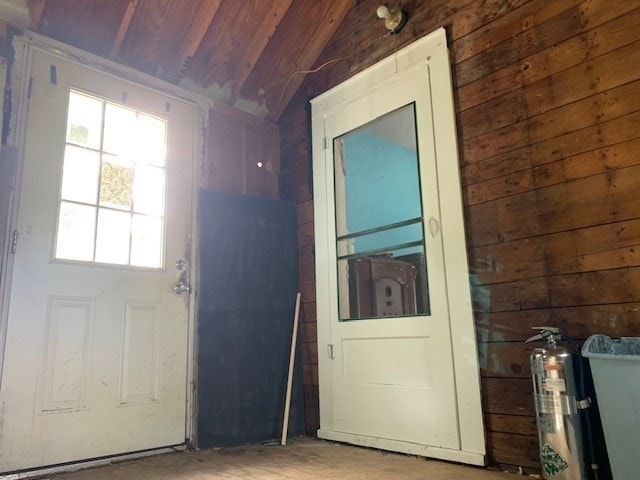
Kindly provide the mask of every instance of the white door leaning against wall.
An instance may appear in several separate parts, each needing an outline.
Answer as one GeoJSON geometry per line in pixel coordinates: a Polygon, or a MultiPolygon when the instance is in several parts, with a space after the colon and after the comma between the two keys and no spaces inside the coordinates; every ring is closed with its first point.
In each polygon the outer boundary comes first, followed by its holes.
{"type": "Polygon", "coordinates": [[[1,389],[2,425],[0,440],[0,473],[185,443],[189,295],[176,296],[173,286],[180,280],[187,284],[195,106],[34,48],[31,57],[31,79],[17,225],[19,238],[14,258],[1,389]],[[176,270],[176,260],[185,260],[185,270],[176,270]]]}
{"type": "Polygon", "coordinates": [[[321,438],[475,464],[483,464],[485,451],[480,399],[479,376],[466,256],[450,74],[445,31],[440,29],[312,100],[318,329],[321,438]]]}

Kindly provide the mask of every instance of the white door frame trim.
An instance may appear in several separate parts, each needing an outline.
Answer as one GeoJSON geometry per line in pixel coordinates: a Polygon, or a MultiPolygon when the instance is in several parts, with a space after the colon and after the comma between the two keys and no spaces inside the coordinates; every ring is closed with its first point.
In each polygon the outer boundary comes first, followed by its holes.
{"type": "MultiPolygon", "coordinates": [[[[312,141],[314,180],[314,209],[317,283],[318,351],[323,353],[331,342],[330,318],[337,305],[331,294],[329,278],[331,242],[336,240],[328,238],[327,232],[335,214],[329,210],[331,190],[326,185],[327,171],[330,167],[325,146],[324,118],[332,112],[347,105],[371,90],[393,81],[395,77],[411,70],[429,69],[431,83],[424,88],[432,88],[432,110],[438,114],[433,126],[436,144],[436,159],[441,205],[447,205],[446,215],[440,215],[446,268],[446,283],[449,306],[459,429],[461,450],[446,449],[372,438],[335,431],[333,427],[332,386],[331,360],[325,355],[319,355],[320,413],[319,437],[484,466],[486,451],[480,388],[480,376],[465,237],[454,105],[449,56],[445,30],[440,28],[317,97],[312,100],[312,141]]],[[[390,86],[389,95],[394,94],[390,86]]]]}
{"type": "MultiPolygon", "coordinates": [[[[28,103],[32,58],[36,50],[68,60],[117,79],[142,87],[192,106],[194,115],[193,150],[191,157],[192,177],[191,217],[190,221],[191,229],[189,233],[191,254],[190,279],[193,293],[189,298],[186,397],[185,426],[185,443],[195,443],[196,402],[195,395],[196,361],[195,343],[199,260],[197,256],[198,248],[197,222],[199,205],[197,192],[201,182],[200,174],[204,163],[204,150],[207,142],[204,136],[208,122],[209,109],[215,104],[213,100],[117,63],[29,31],[13,39],[15,54],[11,79],[13,108],[10,121],[10,134],[6,145],[18,149],[18,163],[12,200],[8,219],[5,246],[0,277],[0,284],[4,286],[0,293],[0,377],[3,368],[13,264],[13,257],[10,253],[11,235],[17,227],[24,146],[26,136],[28,103]]],[[[134,454],[125,456],[130,459],[134,454]]]]}

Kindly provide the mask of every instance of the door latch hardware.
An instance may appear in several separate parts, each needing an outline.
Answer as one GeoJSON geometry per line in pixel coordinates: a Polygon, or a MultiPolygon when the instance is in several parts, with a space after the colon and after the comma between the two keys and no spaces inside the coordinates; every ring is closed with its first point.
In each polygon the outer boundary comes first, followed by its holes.
{"type": "Polygon", "coordinates": [[[334,357],[334,345],[332,344],[328,344],[327,347],[327,354],[328,358],[333,359],[334,357]]]}
{"type": "Polygon", "coordinates": [[[429,230],[432,237],[434,237],[438,234],[439,230],[439,224],[437,220],[433,217],[431,217],[428,222],[429,230]]]}
{"type": "Polygon", "coordinates": [[[12,244],[11,249],[11,253],[14,254],[16,253],[17,249],[17,248],[19,233],[17,229],[13,231],[12,244]]]}

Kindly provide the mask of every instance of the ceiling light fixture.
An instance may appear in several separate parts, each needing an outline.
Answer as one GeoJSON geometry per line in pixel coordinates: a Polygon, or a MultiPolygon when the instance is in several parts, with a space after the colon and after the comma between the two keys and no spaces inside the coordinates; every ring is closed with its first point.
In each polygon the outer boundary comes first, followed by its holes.
{"type": "Polygon", "coordinates": [[[384,19],[386,28],[392,33],[398,33],[403,28],[406,23],[407,18],[406,13],[399,8],[393,8],[389,9],[384,4],[378,7],[376,14],[380,19],[384,19]]]}

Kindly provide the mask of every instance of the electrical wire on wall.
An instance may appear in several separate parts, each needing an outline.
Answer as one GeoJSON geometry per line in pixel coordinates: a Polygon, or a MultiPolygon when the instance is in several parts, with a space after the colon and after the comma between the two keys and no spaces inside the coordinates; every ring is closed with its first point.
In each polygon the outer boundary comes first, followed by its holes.
{"type": "MultiPolygon", "coordinates": [[[[408,16],[406,12],[400,7],[395,7],[389,8],[385,5],[380,5],[376,11],[376,15],[379,19],[383,20],[388,31],[386,34],[379,37],[372,41],[375,43],[382,39],[394,34],[398,34],[406,24],[408,16]]],[[[318,67],[310,70],[302,70],[294,72],[288,77],[282,88],[280,97],[274,112],[278,113],[282,104],[289,82],[297,75],[316,73],[320,71],[329,65],[343,61],[351,57],[353,53],[336,59],[329,60],[318,67]]],[[[396,54],[398,50],[398,42],[396,37],[394,41],[393,53],[396,54]]],[[[397,60],[396,55],[396,74],[398,69],[397,60]]]]}
{"type": "Polygon", "coordinates": [[[282,88],[280,97],[277,105],[274,112],[278,112],[283,100],[287,87],[289,83],[296,75],[307,74],[315,73],[320,71],[324,68],[331,64],[340,62],[349,58],[353,55],[351,53],[350,55],[327,61],[318,67],[314,69],[308,70],[302,70],[294,72],[288,77],[283,87],[282,88]]]}
{"type": "MultiPolygon", "coordinates": [[[[282,104],[288,85],[293,78],[298,75],[304,75],[309,74],[316,73],[322,70],[328,66],[337,63],[341,62],[350,58],[355,54],[351,52],[351,54],[338,58],[330,60],[324,63],[318,67],[314,69],[308,70],[302,70],[294,72],[288,77],[281,90],[281,94],[278,102],[276,107],[272,112],[278,112],[282,104]]],[[[375,39],[374,42],[378,42],[378,41],[387,37],[394,33],[390,30],[389,32],[375,39]]],[[[394,53],[397,52],[397,39],[394,46],[394,53]]]]}

